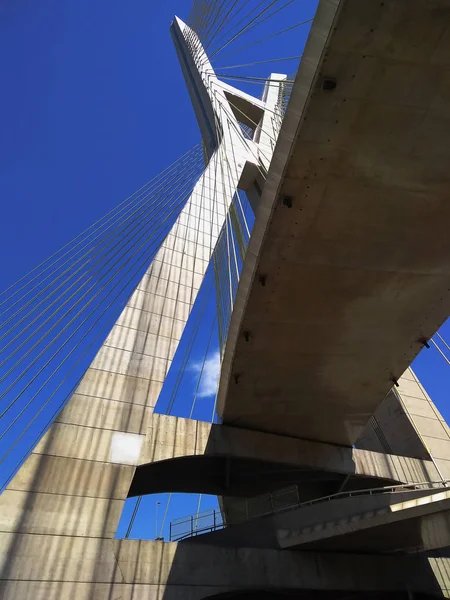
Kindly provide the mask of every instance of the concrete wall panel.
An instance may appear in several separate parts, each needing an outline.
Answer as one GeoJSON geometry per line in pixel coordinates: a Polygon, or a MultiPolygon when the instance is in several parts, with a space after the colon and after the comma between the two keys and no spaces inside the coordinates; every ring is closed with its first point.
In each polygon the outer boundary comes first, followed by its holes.
{"type": "Polygon", "coordinates": [[[123,465],[91,461],[32,453],[27,460],[23,468],[19,470],[9,485],[8,490],[42,492],[49,494],[57,494],[63,491],[67,495],[117,499],[126,499],[135,468],[128,465],[123,465]]]}
{"type": "Polygon", "coordinates": [[[76,393],[82,395],[96,397],[135,404],[145,406],[154,407],[158,398],[163,382],[150,380],[91,368],[89,368],[78,387],[76,393]]]}
{"type": "Polygon", "coordinates": [[[161,315],[156,314],[130,307],[126,307],[118,319],[116,323],[122,326],[140,330],[146,333],[160,335],[164,337],[170,337],[172,332],[172,337],[180,339],[184,326],[184,322],[177,320],[172,321],[168,318],[161,315]]]}
{"type": "Polygon", "coordinates": [[[132,433],[145,434],[153,413],[152,407],[146,407],[125,402],[74,394],[66,407],[57,417],[56,422],[68,424],[90,426],[95,426],[113,430],[132,433]]]}
{"type": "Polygon", "coordinates": [[[96,356],[92,364],[92,368],[108,371],[112,373],[117,373],[134,377],[140,377],[163,382],[168,369],[169,361],[164,359],[138,353],[139,352],[129,352],[125,350],[118,350],[107,346],[103,346],[96,356]]]}
{"type": "Polygon", "coordinates": [[[0,497],[0,532],[26,532],[34,534],[50,534],[113,538],[116,530],[123,508],[124,498],[115,500],[107,498],[50,494],[40,492],[18,491],[7,489],[0,497]]]}
{"type": "Polygon", "coordinates": [[[415,398],[402,394],[402,399],[405,406],[409,415],[414,417],[418,416],[435,419],[436,415],[435,412],[428,401],[424,399],[415,398]]]}
{"type": "Polygon", "coordinates": [[[164,544],[160,542],[120,541],[45,535],[15,535],[4,533],[0,535],[0,553],[2,576],[2,597],[6,600],[16,597],[12,594],[21,592],[21,600],[41,600],[56,597],[42,595],[48,593],[64,592],[66,598],[78,598],[77,593],[87,594],[84,585],[89,584],[89,598],[104,598],[105,585],[110,597],[128,598],[130,584],[138,593],[131,598],[184,599],[199,600],[207,595],[222,593],[233,589],[258,590],[270,588],[348,590],[404,590],[407,585],[410,591],[437,591],[432,568],[439,569],[445,586],[448,582],[445,575],[448,559],[435,560],[430,568],[427,560],[416,557],[399,557],[340,555],[243,548],[237,549],[198,545],[164,544]],[[10,558],[13,547],[16,557],[12,564],[10,558]],[[145,586],[146,595],[142,595],[141,586],[145,586]]]}
{"type": "Polygon", "coordinates": [[[105,345],[118,349],[130,351],[134,351],[139,353],[166,359],[169,357],[171,345],[171,338],[159,335],[141,331],[135,329],[116,326],[105,341],[105,345]]]}
{"type": "MultiPolygon", "coordinates": [[[[123,436],[130,436],[130,440],[136,437],[144,441],[145,436],[140,436],[136,434],[119,432],[106,429],[73,425],[55,422],[54,424],[43,437],[35,448],[34,454],[45,454],[70,458],[83,459],[108,463],[113,462],[111,457],[115,440],[118,435],[123,436]]],[[[126,460],[123,464],[129,464],[126,460]]]]}
{"type": "Polygon", "coordinates": [[[429,437],[441,439],[449,441],[449,437],[445,428],[442,422],[436,418],[436,414],[432,417],[427,417],[415,415],[414,418],[414,422],[421,434],[423,436],[427,438],[429,437]]]}

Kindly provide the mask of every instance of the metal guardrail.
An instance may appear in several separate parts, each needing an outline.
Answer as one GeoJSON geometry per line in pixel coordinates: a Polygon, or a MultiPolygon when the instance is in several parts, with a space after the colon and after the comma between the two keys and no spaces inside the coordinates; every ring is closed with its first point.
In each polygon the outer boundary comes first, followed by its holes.
{"type": "Polygon", "coordinates": [[[223,512],[219,509],[215,509],[180,518],[170,522],[170,532],[169,537],[170,541],[179,541],[188,537],[191,537],[226,527],[223,512]]]}
{"type": "Polygon", "coordinates": [[[450,487],[450,480],[419,482],[340,492],[326,496],[300,502],[299,490],[297,486],[248,500],[243,506],[243,510],[239,518],[236,514],[232,519],[225,511],[218,509],[211,510],[177,519],[170,522],[170,541],[177,541],[214,531],[253,520],[261,517],[315,504],[327,502],[336,499],[376,494],[423,490],[434,490],[438,487],[450,487]]]}

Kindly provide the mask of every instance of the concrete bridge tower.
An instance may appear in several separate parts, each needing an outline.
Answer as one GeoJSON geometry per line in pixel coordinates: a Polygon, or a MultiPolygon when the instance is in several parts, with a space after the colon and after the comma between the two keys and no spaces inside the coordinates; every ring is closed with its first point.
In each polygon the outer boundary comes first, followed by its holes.
{"type": "Polygon", "coordinates": [[[171,31],[202,135],[206,156],[205,169],[159,250],[69,401],[0,497],[0,526],[3,586],[0,590],[1,598],[103,598],[82,582],[114,581],[120,573],[108,574],[95,561],[101,547],[111,546],[137,464],[148,461],[149,442],[146,437],[156,402],[198,292],[237,188],[246,189],[253,203],[258,200],[254,181],[260,182],[268,168],[281,119],[280,87],[285,76],[274,75],[263,100],[258,100],[218,80],[196,33],[175,17],[171,31]],[[254,130],[253,140],[244,136],[240,122],[254,130]],[[257,130],[258,123],[264,123],[264,130],[257,130]]]}
{"type": "Polygon", "coordinates": [[[218,80],[196,33],[175,18],[172,35],[202,135],[207,165],[171,230],[71,398],[0,498],[0,599],[19,600],[202,600],[214,598],[388,598],[392,600],[450,596],[450,430],[408,366],[448,315],[450,263],[449,221],[450,13],[447,0],[320,0],[283,120],[279,109],[284,76],[272,74],[260,101],[218,80]],[[235,194],[243,188],[257,213],[235,301],[223,362],[219,406],[223,422],[219,425],[152,413],[235,194]],[[226,497],[229,527],[177,543],[113,539],[126,497],[163,491],[212,493],[226,497]],[[277,511],[292,491],[297,496],[287,511],[277,511]]]}

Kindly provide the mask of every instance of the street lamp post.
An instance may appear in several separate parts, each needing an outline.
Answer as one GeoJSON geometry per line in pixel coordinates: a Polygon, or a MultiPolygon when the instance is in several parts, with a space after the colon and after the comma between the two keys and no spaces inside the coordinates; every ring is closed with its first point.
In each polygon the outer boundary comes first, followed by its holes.
{"type": "Polygon", "coordinates": [[[158,506],[160,505],[160,501],[156,501],[155,508],[155,540],[159,539],[158,538],[158,506]]]}

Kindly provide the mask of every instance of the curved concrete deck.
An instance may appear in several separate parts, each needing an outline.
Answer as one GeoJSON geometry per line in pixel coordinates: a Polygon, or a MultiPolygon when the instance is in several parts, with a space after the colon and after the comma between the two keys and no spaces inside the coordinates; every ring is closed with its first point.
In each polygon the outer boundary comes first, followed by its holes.
{"type": "Polygon", "coordinates": [[[387,454],[302,440],[164,415],[153,415],[142,452],[141,463],[136,469],[129,492],[129,497],[162,492],[178,492],[218,494],[233,496],[249,497],[279,489],[294,483],[300,485],[303,500],[332,493],[340,486],[343,480],[352,479],[357,490],[364,487],[377,487],[394,482],[411,483],[440,480],[439,474],[431,461],[387,454]]]}
{"type": "Polygon", "coordinates": [[[450,56],[449,47],[450,15],[447,2],[398,1],[390,3],[330,0],[321,4],[301,63],[259,208],[239,287],[222,369],[218,406],[224,424],[343,445],[353,444],[370,416],[421,349],[421,340],[430,338],[447,317],[450,294],[450,205],[448,201],[450,152],[448,130],[450,122],[450,56]],[[334,77],[336,89],[323,89],[323,76],[334,77]]]}

